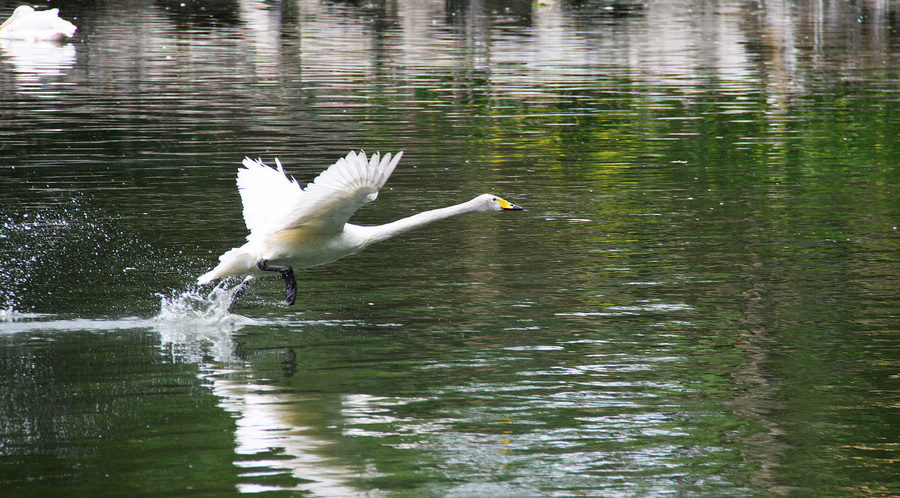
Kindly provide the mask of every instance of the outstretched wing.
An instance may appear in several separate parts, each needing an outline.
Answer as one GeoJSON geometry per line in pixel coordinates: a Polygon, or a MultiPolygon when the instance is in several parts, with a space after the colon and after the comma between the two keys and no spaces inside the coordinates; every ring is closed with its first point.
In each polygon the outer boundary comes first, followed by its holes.
{"type": "Polygon", "coordinates": [[[277,170],[267,166],[261,162],[246,158],[243,163],[244,168],[239,170],[237,183],[244,207],[243,213],[246,224],[252,235],[266,235],[281,230],[301,227],[321,233],[338,233],[349,219],[362,205],[375,199],[402,156],[402,151],[393,156],[389,153],[382,157],[376,152],[368,160],[364,152],[351,152],[345,157],[340,159],[319,175],[303,190],[295,179],[286,176],[280,163],[276,158],[277,170]]]}
{"type": "Polygon", "coordinates": [[[303,197],[303,191],[299,184],[285,175],[280,161],[276,158],[276,170],[259,161],[246,157],[243,161],[243,168],[239,169],[237,175],[237,184],[243,206],[243,215],[247,228],[253,233],[263,233],[277,230],[278,225],[286,218],[296,200],[303,197]]]}

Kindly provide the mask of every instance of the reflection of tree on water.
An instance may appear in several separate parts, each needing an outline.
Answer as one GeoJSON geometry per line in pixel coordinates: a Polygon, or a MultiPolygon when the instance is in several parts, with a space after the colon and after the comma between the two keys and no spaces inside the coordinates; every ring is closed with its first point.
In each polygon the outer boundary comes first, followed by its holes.
{"type": "Polygon", "coordinates": [[[182,28],[195,28],[240,25],[241,19],[238,14],[239,8],[239,3],[247,3],[236,0],[154,0],[155,4],[159,6],[168,16],[175,20],[176,25],[182,28]]]}
{"type": "Polygon", "coordinates": [[[754,432],[742,441],[754,450],[752,454],[746,454],[747,458],[759,462],[760,467],[751,480],[754,485],[761,486],[779,494],[786,494],[792,490],[777,485],[777,467],[781,465],[787,445],[781,439],[784,431],[773,418],[772,411],[777,407],[776,394],[779,386],[766,366],[772,361],[772,348],[777,345],[772,338],[768,337],[772,315],[772,303],[765,283],[753,281],[760,279],[751,272],[762,268],[759,262],[750,263],[748,277],[750,288],[741,293],[743,325],[738,346],[746,352],[747,365],[735,374],[735,381],[746,386],[743,394],[734,400],[736,411],[739,415],[762,427],[761,431],[754,432]]]}
{"type": "MultiPolygon", "coordinates": [[[[64,189],[93,189],[97,203],[126,211],[128,236],[95,227],[37,227],[41,237],[19,234],[7,239],[50,246],[64,232],[81,263],[60,278],[85,292],[44,301],[50,280],[27,264],[21,254],[0,260],[0,301],[28,299],[26,308],[60,306],[83,317],[120,312],[121,297],[154,287],[163,272],[183,282],[194,268],[190,257],[216,244],[194,221],[218,217],[239,220],[239,211],[222,215],[220,197],[233,193],[234,157],[282,148],[301,156],[355,142],[407,140],[434,157],[475,148],[480,156],[454,173],[473,186],[513,181],[541,201],[555,230],[506,236],[564,261],[569,272],[550,270],[570,292],[535,296],[513,325],[498,316],[523,295],[552,288],[534,277],[544,268],[522,270],[519,297],[503,297],[508,267],[488,265],[499,246],[462,240],[453,272],[462,287],[445,287],[443,293],[493,301],[495,308],[442,310],[405,351],[429,351],[432,368],[401,376],[425,402],[401,411],[392,396],[345,367],[346,384],[331,383],[353,343],[329,355],[274,340],[270,349],[249,347],[243,330],[117,324],[110,336],[100,321],[55,323],[77,329],[55,337],[38,324],[6,326],[0,418],[4,463],[37,455],[60,465],[41,477],[56,483],[63,474],[110,482],[88,468],[101,453],[110,461],[125,461],[154,447],[162,454],[197,444],[192,472],[203,466],[217,483],[355,493],[352,478],[372,474],[360,459],[332,457],[343,444],[341,417],[373,421],[370,440],[384,441],[377,424],[396,414],[415,423],[445,423],[422,431],[436,436],[422,444],[458,458],[460,475],[503,458],[534,475],[573,467],[546,462],[585,463],[584,436],[600,430],[613,439],[666,427],[677,444],[696,433],[717,445],[736,419],[759,430],[735,444],[749,466],[760,464],[750,483],[766,488],[800,481],[783,475],[798,435],[819,441],[828,436],[785,424],[784,407],[832,417],[836,414],[777,397],[798,380],[781,378],[783,340],[773,307],[785,298],[767,276],[782,270],[764,250],[718,256],[721,263],[747,264],[739,284],[715,289],[714,320],[729,321],[732,299],[740,295],[737,338],[727,323],[726,339],[744,350],[733,384],[746,390],[713,407],[727,413],[724,427],[669,421],[690,376],[672,367],[669,387],[634,381],[613,355],[623,347],[613,341],[559,345],[547,330],[597,329],[592,306],[629,297],[624,289],[597,285],[600,250],[636,252],[662,232],[677,237],[679,254],[697,254],[698,275],[713,258],[691,246],[712,227],[700,223],[681,232],[662,229],[707,198],[711,209],[733,209],[723,216],[689,212],[704,221],[789,220],[777,243],[807,251],[811,247],[790,237],[799,213],[817,219],[818,227],[852,226],[853,242],[836,242],[837,251],[859,252],[843,278],[876,293],[858,318],[887,337],[893,329],[895,281],[884,267],[895,261],[896,235],[889,216],[896,151],[896,2],[645,2],[633,8],[610,2],[528,2],[528,15],[505,15],[496,2],[301,2],[240,2],[241,22],[226,12],[213,21],[148,9],[135,27],[114,9],[99,12],[101,25],[129,32],[120,39],[98,37],[76,48],[81,61],[16,72],[14,57],[0,54],[0,75],[19,91],[22,74],[38,81],[30,89],[71,75],[64,86],[44,86],[25,104],[13,100],[0,112],[3,129],[17,138],[1,147],[36,173],[0,171],[13,182],[5,194],[40,203],[64,189]],[[528,427],[528,416],[541,424],[583,411],[588,400],[590,428],[565,432],[528,427]],[[620,381],[556,393],[546,386],[596,381],[597,374],[617,374],[620,381]],[[151,256],[128,237],[148,232],[169,245],[151,256]],[[526,340],[561,351],[519,350],[509,364],[497,351],[526,340]],[[42,106],[43,121],[29,121],[34,101],[73,97],[66,108],[42,106]],[[652,230],[634,220],[652,201],[664,214],[652,230]],[[115,245],[119,267],[85,264],[115,245]],[[516,410],[515,421],[490,434],[491,416],[516,410]],[[452,411],[440,405],[448,394],[471,404],[470,411],[452,411]],[[194,251],[172,271],[171,248],[180,244],[194,251]],[[642,390],[667,404],[648,416],[647,398],[628,398],[642,390]],[[149,268],[144,279],[122,278],[123,266],[149,268]],[[527,403],[556,394],[561,398],[544,412],[527,403]],[[621,416],[609,393],[633,405],[631,418],[621,416]],[[237,444],[248,467],[231,477],[237,444]],[[300,482],[321,467],[328,479],[307,485],[300,482]],[[542,321],[534,316],[572,310],[581,314],[542,321]],[[523,325],[521,332],[480,331],[493,326],[523,325]],[[816,215],[807,206],[817,201],[835,206],[816,215]],[[521,392],[528,369],[541,373],[521,392]],[[20,133],[7,123],[28,123],[28,133],[20,133]],[[67,153],[57,144],[72,140],[77,147],[67,153]],[[836,160],[833,142],[848,143],[836,160]],[[868,185],[843,189],[836,184],[849,181],[868,185]],[[170,214],[162,223],[143,212],[170,214]],[[833,165],[852,156],[847,171],[833,165]],[[572,230],[570,219],[591,219],[572,230]],[[848,171],[861,163],[873,171],[848,171]],[[485,449],[476,459],[465,453],[485,449]]],[[[885,470],[896,453],[870,419],[831,440],[854,448],[829,446],[806,468],[826,472],[849,461],[885,470]]],[[[870,377],[877,377],[893,364],[886,343],[853,345],[870,377]]],[[[408,320],[435,310],[420,308],[404,282],[417,280],[409,268],[390,298],[402,303],[408,320]]],[[[660,454],[635,457],[634,468],[670,491],[679,484],[652,474],[660,454]]],[[[446,194],[448,188],[422,168],[404,180],[430,193],[446,194]]],[[[672,254],[654,253],[644,267],[671,277],[672,254]]],[[[877,388],[882,378],[853,380],[868,398],[890,402],[877,388]]],[[[679,302],[690,289],[661,279],[658,283],[679,302]]],[[[666,359],[672,366],[690,360],[691,344],[666,359]]],[[[825,387],[853,402],[853,389],[831,381],[825,387]]],[[[387,366],[393,376],[417,366],[407,361],[387,366]]],[[[626,357],[660,350],[652,340],[626,357]]],[[[44,250],[39,262],[49,269],[59,259],[44,250]]],[[[632,306],[628,319],[639,320],[651,311],[632,306]]],[[[659,371],[656,363],[642,365],[651,381],[659,371]]],[[[873,420],[890,413],[884,407],[867,413],[873,420]]],[[[433,168],[458,166],[443,156],[433,168]]],[[[729,485],[746,485],[742,472],[729,485]]],[[[734,370],[709,370],[726,378],[734,370]]],[[[0,247],[9,256],[18,244],[0,247]]],[[[317,169],[318,158],[302,158],[317,169]]]]}

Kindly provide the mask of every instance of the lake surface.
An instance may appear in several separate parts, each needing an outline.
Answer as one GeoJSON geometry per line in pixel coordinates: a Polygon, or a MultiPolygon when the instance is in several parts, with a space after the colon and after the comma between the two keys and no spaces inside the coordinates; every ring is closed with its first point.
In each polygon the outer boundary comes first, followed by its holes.
{"type": "MultiPolygon", "coordinates": [[[[898,484],[900,260],[900,4],[892,1],[456,1],[53,1],[80,28],[72,44],[49,45],[0,41],[0,487],[9,495],[222,495],[263,492],[317,496],[896,496],[898,484]],[[357,212],[354,223],[377,224],[492,192],[525,207],[527,211],[465,216],[441,222],[327,266],[298,272],[300,291],[296,306],[283,306],[283,285],[277,277],[256,282],[228,316],[226,289],[197,288],[192,282],[246,236],[234,179],[243,156],[278,159],[304,184],[348,150],[406,152],[378,201],[357,212]]],[[[0,17],[8,16],[17,3],[0,3],[0,17]]]]}

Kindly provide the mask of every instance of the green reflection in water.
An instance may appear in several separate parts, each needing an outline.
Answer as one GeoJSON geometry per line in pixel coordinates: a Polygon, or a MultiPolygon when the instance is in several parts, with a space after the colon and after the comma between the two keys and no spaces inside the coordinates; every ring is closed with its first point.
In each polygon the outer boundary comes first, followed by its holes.
{"type": "Polygon", "coordinates": [[[197,365],[172,362],[159,352],[155,337],[139,329],[117,333],[76,332],[32,335],[28,337],[3,337],[0,352],[3,398],[0,406],[2,433],[0,480],[6,493],[25,496],[42,492],[85,494],[105,494],[114,489],[117,493],[160,494],[194,492],[218,494],[231,492],[238,478],[231,468],[234,421],[220,410],[196,375],[197,365]]]}
{"type": "MultiPolygon", "coordinates": [[[[1,482],[24,492],[55,490],[92,493],[106,486],[149,494],[295,488],[298,493],[345,495],[364,489],[414,495],[688,493],[725,495],[895,493],[897,221],[896,64],[871,62],[865,50],[836,47],[843,37],[794,20],[802,34],[824,45],[794,47],[802,64],[791,72],[755,9],[739,9],[747,56],[737,77],[701,65],[650,74],[622,58],[604,66],[588,58],[572,66],[496,60],[456,65],[401,64],[393,57],[403,51],[398,24],[384,23],[339,74],[318,60],[316,29],[339,21],[342,28],[368,15],[391,20],[391,9],[340,4],[300,16],[283,6],[289,28],[274,54],[256,45],[280,75],[239,49],[239,30],[191,28],[221,45],[207,53],[183,35],[170,53],[180,70],[157,70],[169,61],[153,51],[138,72],[131,58],[115,74],[140,88],[105,79],[104,64],[117,62],[89,44],[63,102],[47,105],[31,94],[4,100],[4,157],[18,166],[0,170],[3,199],[0,306],[88,321],[79,331],[10,333],[3,344],[4,389],[1,482]],[[280,291],[276,281],[260,282],[242,302],[242,312],[261,323],[210,334],[179,323],[177,333],[126,326],[107,330],[99,317],[153,316],[164,293],[178,291],[245,235],[232,177],[243,154],[279,155],[292,173],[309,180],[338,154],[361,147],[409,152],[379,202],[359,214],[358,222],[377,223],[493,190],[530,209],[521,216],[455,219],[301,277],[301,304],[295,308],[272,306],[280,291]]],[[[605,38],[641,36],[654,6],[629,9],[615,22],[598,7],[576,15],[578,36],[555,38],[579,51],[583,40],[602,43],[574,53],[601,54],[605,38]]],[[[495,14],[498,26],[481,50],[460,43],[447,50],[498,57],[533,40],[528,26],[538,18],[495,14]]],[[[889,40],[858,32],[874,25],[849,14],[846,39],[889,40]]],[[[453,28],[440,33],[462,43],[466,30],[453,28]]],[[[712,17],[736,23],[728,4],[712,17]]],[[[147,30],[166,35],[164,20],[147,30]]],[[[888,62],[895,51],[872,51],[888,62]]]]}

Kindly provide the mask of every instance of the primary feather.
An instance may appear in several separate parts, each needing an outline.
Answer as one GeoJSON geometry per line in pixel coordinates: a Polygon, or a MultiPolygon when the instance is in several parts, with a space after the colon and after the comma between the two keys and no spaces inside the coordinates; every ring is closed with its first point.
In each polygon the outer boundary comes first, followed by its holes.
{"type": "Polygon", "coordinates": [[[342,230],[344,225],[361,206],[375,199],[402,156],[402,151],[393,156],[389,153],[382,158],[376,152],[368,161],[364,152],[351,152],[345,157],[340,159],[319,175],[303,190],[295,179],[286,177],[280,162],[276,159],[277,170],[249,158],[243,160],[244,169],[239,170],[237,183],[244,207],[243,213],[246,225],[251,232],[249,238],[266,237],[278,231],[294,228],[303,228],[324,233],[334,233],[342,230]]]}
{"type": "Polygon", "coordinates": [[[324,233],[335,233],[341,231],[345,224],[356,211],[366,203],[375,200],[378,192],[386,182],[402,156],[402,152],[398,152],[392,159],[390,152],[382,158],[377,151],[368,161],[364,152],[351,152],[345,157],[340,159],[314,179],[303,192],[305,198],[296,200],[285,221],[284,228],[311,228],[324,233]]]}

